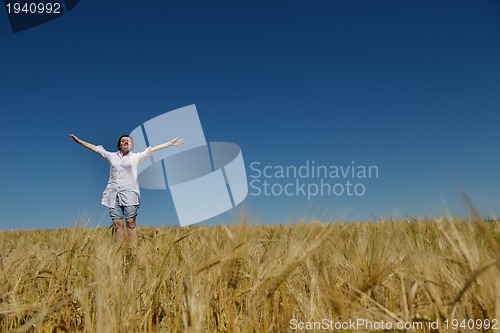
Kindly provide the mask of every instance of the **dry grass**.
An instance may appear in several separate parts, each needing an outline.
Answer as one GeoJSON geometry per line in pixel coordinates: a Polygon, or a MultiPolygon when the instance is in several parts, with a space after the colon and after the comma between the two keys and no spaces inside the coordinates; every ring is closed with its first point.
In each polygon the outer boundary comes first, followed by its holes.
{"type": "MultiPolygon", "coordinates": [[[[470,222],[452,219],[426,221],[385,221],[343,224],[302,223],[284,226],[230,226],[140,229],[140,243],[135,253],[112,240],[109,230],[77,228],[64,230],[0,232],[0,332],[291,332],[290,320],[311,321],[331,320],[335,322],[363,319],[394,324],[398,322],[417,323],[413,332],[431,332],[427,324],[440,319],[439,332],[446,331],[443,319],[500,319],[500,227],[497,221],[470,222]]],[[[465,329],[461,331],[488,331],[479,329],[465,329]]]]}

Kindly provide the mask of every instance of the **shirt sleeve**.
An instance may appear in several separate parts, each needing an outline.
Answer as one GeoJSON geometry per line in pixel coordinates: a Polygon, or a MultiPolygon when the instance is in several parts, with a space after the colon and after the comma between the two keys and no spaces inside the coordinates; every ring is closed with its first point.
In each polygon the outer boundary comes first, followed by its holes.
{"type": "Polygon", "coordinates": [[[97,154],[101,156],[108,161],[109,161],[109,152],[105,150],[103,146],[101,145],[99,145],[95,147],[93,151],[97,154]]]}
{"type": "Polygon", "coordinates": [[[151,146],[149,146],[143,151],[139,153],[138,154],[138,164],[140,164],[142,163],[154,155],[154,153],[151,146]]]}

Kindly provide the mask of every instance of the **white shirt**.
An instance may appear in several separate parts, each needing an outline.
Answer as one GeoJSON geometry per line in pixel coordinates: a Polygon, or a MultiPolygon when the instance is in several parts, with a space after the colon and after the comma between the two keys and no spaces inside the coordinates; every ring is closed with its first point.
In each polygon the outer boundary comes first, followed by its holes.
{"type": "Polygon", "coordinates": [[[108,183],[104,191],[101,203],[108,207],[115,207],[116,199],[117,195],[121,206],[125,206],[136,205],[140,205],[140,194],[137,173],[137,169],[140,164],[152,156],[153,152],[151,147],[146,148],[144,151],[137,153],[130,152],[123,157],[120,151],[114,152],[108,152],[100,145],[95,147],[94,152],[100,155],[110,163],[110,174],[108,183]]]}

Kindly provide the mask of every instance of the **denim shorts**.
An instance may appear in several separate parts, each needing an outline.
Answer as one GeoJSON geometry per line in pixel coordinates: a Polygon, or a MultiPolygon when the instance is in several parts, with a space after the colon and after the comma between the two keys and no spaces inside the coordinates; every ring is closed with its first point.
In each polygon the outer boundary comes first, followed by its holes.
{"type": "Polygon", "coordinates": [[[139,205],[125,206],[120,206],[120,204],[118,196],[117,196],[115,204],[115,207],[109,207],[109,214],[112,220],[113,219],[126,219],[131,218],[136,216],[138,211],[139,205]]]}

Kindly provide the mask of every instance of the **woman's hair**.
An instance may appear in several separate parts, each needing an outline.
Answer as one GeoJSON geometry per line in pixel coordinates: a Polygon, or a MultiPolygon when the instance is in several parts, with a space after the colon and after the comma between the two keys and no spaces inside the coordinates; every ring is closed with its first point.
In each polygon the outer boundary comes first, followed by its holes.
{"type": "Polygon", "coordinates": [[[120,149],[121,139],[125,137],[128,137],[130,139],[131,143],[130,152],[133,148],[133,142],[132,137],[131,137],[128,135],[122,135],[118,140],[117,146],[120,151],[120,149]]]}

